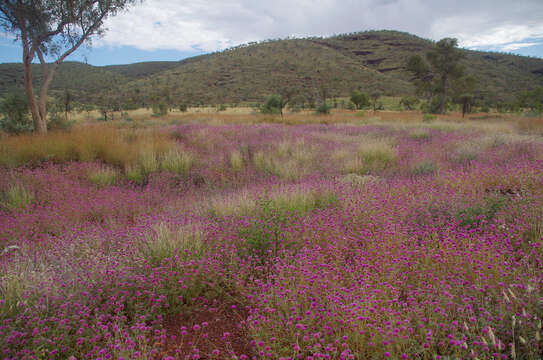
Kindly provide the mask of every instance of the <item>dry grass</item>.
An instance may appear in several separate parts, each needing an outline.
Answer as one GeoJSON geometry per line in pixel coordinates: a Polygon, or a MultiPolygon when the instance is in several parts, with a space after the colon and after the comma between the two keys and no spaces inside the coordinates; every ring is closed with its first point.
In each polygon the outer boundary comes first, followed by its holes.
{"type": "Polygon", "coordinates": [[[295,213],[303,215],[317,208],[321,208],[338,200],[335,196],[329,189],[313,189],[300,186],[289,186],[287,187],[282,187],[264,195],[246,189],[231,194],[213,197],[208,200],[205,206],[200,206],[203,210],[205,214],[221,218],[235,216],[243,216],[252,215],[259,211],[263,203],[273,211],[295,213]]]}
{"type": "Polygon", "coordinates": [[[297,180],[308,174],[315,166],[315,158],[319,152],[317,146],[313,145],[307,145],[303,139],[294,142],[288,141],[282,141],[273,150],[268,152],[260,151],[254,154],[253,158],[253,162],[255,166],[259,171],[274,175],[286,180],[297,180]]]}
{"type": "Polygon", "coordinates": [[[183,226],[172,230],[166,223],[159,223],[153,227],[154,232],[147,237],[147,241],[138,244],[140,251],[146,259],[156,266],[160,265],[164,259],[173,259],[176,255],[185,260],[189,258],[196,258],[203,254],[204,246],[204,239],[205,235],[199,228],[191,226],[183,226]]]}
{"type": "Polygon", "coordinates": [[[117,169],[106,167],[100,167],[102,168],[95,169],[89,172],[88,177],[89,181],[94,184],[100,187],[111,185],[113,185],[119,180],[120,176],[119,172],[117,169]]]}
{"type": "Polygon", "coordinates": [[[229,163],[230,167],[235,171],[240,171],[244,166],[244,161],[241,152],[237,150],[235,150],[230,154],[229,163]]]}
{"type": "Polygon", "coordinates": [[[354,174],[363,175],[379,173],[393,165],[396,161],[397,157],[397,152],[395,148],[393,139],[387,138],[372,138],[365,137],[359,138],[360,142],[357,146],[355,151],[351,151],[346,148],[336,150],[332,155],[332,160],[343,164],[343,172],[346,174],[354,174]]]}
{"type": "Polygon", "coordinates": [[[534,135],[538,135],[543,136],[543,116],[539,117],[526,117],[517,119],[517,127],[520,132],[524,134],[534,135]]]}
{"type": "Polygon", "coordinates": [[[173,149],[165,153],[164,153],[160,159],[160,170],[181,174],[185,174],[189,172],[195,163],[195,159],[194,155],[188,152],[177,149],[173,149]]]}
{"type": "Polygon", "coordinates": [[[11,136],[0,140],[0,166],[12,167],[30,163],[37,163],[48,160],[55,162],[78,161],[101,161],[107,164],[120,167],[139,163],[148,166],[147,160],[151,157],[156,157],[175,149],[176,145],[175,141],[166,133],[152,130],[136,130],[120,129],[110,124],[100,124],[96,125],[83,125],[75,128],[70,132],[51,132],[44,136],[32,135],[11,136]]]}

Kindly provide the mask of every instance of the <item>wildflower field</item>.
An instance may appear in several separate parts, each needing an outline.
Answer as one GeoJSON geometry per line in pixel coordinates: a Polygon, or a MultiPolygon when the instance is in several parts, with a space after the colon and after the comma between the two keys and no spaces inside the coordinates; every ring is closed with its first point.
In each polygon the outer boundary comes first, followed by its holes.
{"type": "Polygon", "coordinates": [[[171,124],[138,127],[116,124],[80,124],[69,133],[0,138],[0,358],[5,359],[488,359],[543,359],[543,139],[533,122],[529,131],[512,121],[495,119],[458,121],[400,121],[394,121],[332,115],[333,121],[311,115],[296,115],[300,123],[190,119],[171,124]]]}

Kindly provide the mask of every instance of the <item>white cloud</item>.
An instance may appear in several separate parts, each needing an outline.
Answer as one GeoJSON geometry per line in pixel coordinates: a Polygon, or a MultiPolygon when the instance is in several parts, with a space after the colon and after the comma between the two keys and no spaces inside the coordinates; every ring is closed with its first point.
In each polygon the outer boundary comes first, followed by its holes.
{"type": "Polygon", "coordinates": [[[215,51],[234,45],[251,41],[290,36],[327,35],[371,29],[393,29],[410,32],[428,38],[437,39],[447,36],[458,37],[461,45],[467,47],[492,46],[526,42],[526,39],[543,37],[543,2],[539,0],[518,0],[513,2],[504,0],[460,0],[454,1],[412,0],[276,0],[272,3],[250,0],[188,0],[181,2],[177,0],[147,0],[125,13],[108,19],[106,24],[109,29],[104,38],[97,41],[98,46],[116,46],[127,45],[147,50],[164,49],[215,51]]]}
{"type": "Polygon", "coordinates": [[[501,47],[501,50],[507,52],[509,52],[517,50],[522,48],[535,46],[543,44],[543,42],[541,43],[514,43],[505,45],[501,47]]]}
{"type": "Polygon", "coordinates": [[[524,24],[506,23],[495,26],[489,25],[490,21],[486,21],[482,19],[476,19],[472,22],[467,19],[460,19],[456,17],[451,17],[443,20],[439,25],[435,24],[433,27],[433,33],[441,37],[449,36],[458,38],[461,46],[468,47],[494,46],[520,42],[529,39],[543,38],[543,24],[524,24]]]}

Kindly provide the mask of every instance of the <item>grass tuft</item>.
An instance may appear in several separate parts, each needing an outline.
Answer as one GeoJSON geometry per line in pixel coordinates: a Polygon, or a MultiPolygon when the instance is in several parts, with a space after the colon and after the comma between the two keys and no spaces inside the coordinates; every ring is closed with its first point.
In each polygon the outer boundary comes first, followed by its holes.
{"type": "Polygon", "coordinates": [[[288,141],[281,142],[271,151],[266,152],[262,151],[256,152],[253,156],[253,162],[257,170],[268,174],[277,176],[282,179],[287,180],[299,180],[308,174],[315,165],[314,158],[318,151],[316,146],[307,145],[304,140],[299,140],[293,143],[288,141]]]}
{"type": "Polygon", "coordinates": [[[429,160],[424,160],[417,163],[416,163],[412,166],[411,173],[416,176],[422,176],[437,175],[439,171],[439,166],[436,162],[429,160]]]}
{"type": "Polygon", "coordinates": [[[336,153],[336,157],[348,156],[344,161],[344,172],[361,175],[365,175],[379,173],[394,165],[397,159],[397,150],[391,145],[389,140],[385,139],[369,139],[360,144],[354,156],[350,156],[343,153],[336,153]]]}
{"type": "Polygon", "coordinates": [[[195,228],[185,227],[181,227],[175,230],[170,229],[166,223],[158,223],[153,229],[153,233],[147,237],[147,240],[141,243],[139,247],[141,253],[153,266],[160,266],[165,259],[174,259],[175,255],[184,260],[191,258],[198,258],[202,255],[204,247],[204,235],[202,231],[195,228]]]}
{"type": "Polygon", "coordinates": [[[119,171],[115,169],[111,168],[107,168],[103,167],[95,170],[93,170],[89,173],[88,178],[90,182],[100,187],[115,185],[119,181],[120,177],[119,171]]]}
{"type": "Polygon", "coordinates": [[[160,170],[165,171],[172,172],[178,174],[185,174],[189,172],[192,168],[195,162],[194,157],[192,154],[178,149],[174,149],[164,153],[160,160],[160,170]]]}
{"type": "Polygon", "coordinates": [[[240,171],[244,166],[244,161],[241,152],[237,150],[233,151],[230,155],[229,162],[230,167],[235,171],[240,171]]]}
{"type": "Polygon", "coordinates": [[[1,194],[0,199],[0,208],[3,208],[9,211],[19,209],[24,209],[32,203],[33,203],[35,197],[33,193],[20,184],[14,184],[9,186],[7,190],[1,194]]]}

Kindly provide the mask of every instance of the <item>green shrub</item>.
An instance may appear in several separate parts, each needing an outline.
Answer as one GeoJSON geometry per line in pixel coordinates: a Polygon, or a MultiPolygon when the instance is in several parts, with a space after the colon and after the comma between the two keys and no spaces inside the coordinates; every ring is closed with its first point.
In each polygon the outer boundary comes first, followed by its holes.
{"type": "Polygon", "coordinates": [[[298,113],[302,111],[302,107],[299,105],[295,105],[290,107],[290,111],[293,113],[298,113]]]}
{"type": "Polygon", "coordinates": [[[419,104],[420,100],[417,98],[413,96],[406,96],[401,99],[399,104],[406,110],[414,110],[417,104],[419,104]]]}
{"type": "Polygon", "coordinates": [[[284,106],[285,105],[281,96],[279,95],[273,95],[269,97],[265,103],[261,108],[261,113],[266,114],[281,114],[284,106]]]}
{"type": "Polygon", "coordinates": [[[0,207],[9,211],[17,209],[24,209],[34,201],[34,194],[28,190],[21,184],[15,184],[10,186],[6,191],[1,194],[0,199],[0,207]]]}
{"type": "Polygon", "coordinates": [[[331,107],[328,103],[324,102],[318,106],[316,110],[316,113],[319,114],[330,114],[331,107]]]}
{"type": "Polygon", "coordinates": [[[180,104],[179,107],[178,106],[180,112],[186,112],[188,109],[188,105],[186,104],[180,104]]]}
{"type": "Polygon", "coordinates": [[[227,110],[227,106],[223,104],[219,106],[218,111],[218,112],[225,111],[227,110]]]}
{"type": "Polygon", "coordinates": [[[4,114],[4,117],[0,121],[0,129],[8,133],[19,134],[19,133],[30,132],[34,129],[26,97],[22,94],[14,93],[7,96],[0,104],[0,112],[4,114]]]}
{"type": "Polygon", "coordinates": [[[437,119],[436,115],[433,114],[429,114],[427,113],[423,115],[423,117],[422,121],[425,122],[431,122],[437,119]]]}
{"type": "Polygon", "coordinates": [[[271,197],[266,194],[258,199],[255,211],[256,216],[244,226],[239,229],[240,238],[244,239],[245,241],[247,255],[255,255],[264,261],[267,257],[268,253],[271,252],[273,256],[277,256],[279,249],[283,246],[288,248],[294,244],[288,243],[284,244],[283,229],[300,216],[304,216],[316,209],[321,209],[337,205],[339,200],[336,194],[330,191],[314,192],[303,192],[285,193],[277,196],[271,197]]]}
{"type": "Polygon", "coordinates": [[[356,90],[354,90],[351,94],[350,100],[356,107],[356,109],[362,109],[362,108],[370,105],[370,100],[367,94],[363,92],[356,90]]]}
{"type": "Polygon", "coordinates": [[[63,111],[62,104],[56,103],[51,103],[48,108],[48,121],[47,125],[48,129],[53,130],[57,130],[68,131],[72,128],[75,123],[75,121],[67,119],[67,114],[63,111]]]}
{"type": "Polygon", "coordinates": [[[467,208],[458,212],[456,217],[460,222],[460,226],[465,227],[472,227],[478,224],[481,220],[492,221],[495,217],[498,212],[506,205],[506,199],[499,197],[493,197],[491,198],[487,198],[484,203],[479,205],[467,208]]]}
{"type": "Polygon", "coordinates": [[[432,102],[428,102],[422,105],[421,108],[425,113],[436,114],[440,112],[440,109],[442,97],[441,95],[437,95],[432,98],[432,102]]]}
{"type": "Polygon", "coordinates": [[[152,108],[153,114],[153,116],[157,117],[164,116],[168,113],[168,106],[166,103],[162,102],[156,104],[155,105],[154,103],[152,108]]]}
{"type": "Polygon", "coordinates": [[[216,218],[229,217],[243,217],[247,219],[238,229],[239,236],[244,242],[240,244],[239,251],[240,256],[257,256],[264,262],[270,250],[276,255],[278,249],[295,245],[291,243],[285,243],[283,229],[297,219],[317,209],[322,209],[339,205],[339,200],[336,194],[329,190],[314,190],[296,188],[256,197],[247,193],[237,199],[220,199],[211,203],[206,213],[216,218]]]}
{"type": "Polygon", "coordinates": [[[366,117],[367,115],[368,114],[364,111],[358,111],[354,114],[358,117],[366,117]]]}

